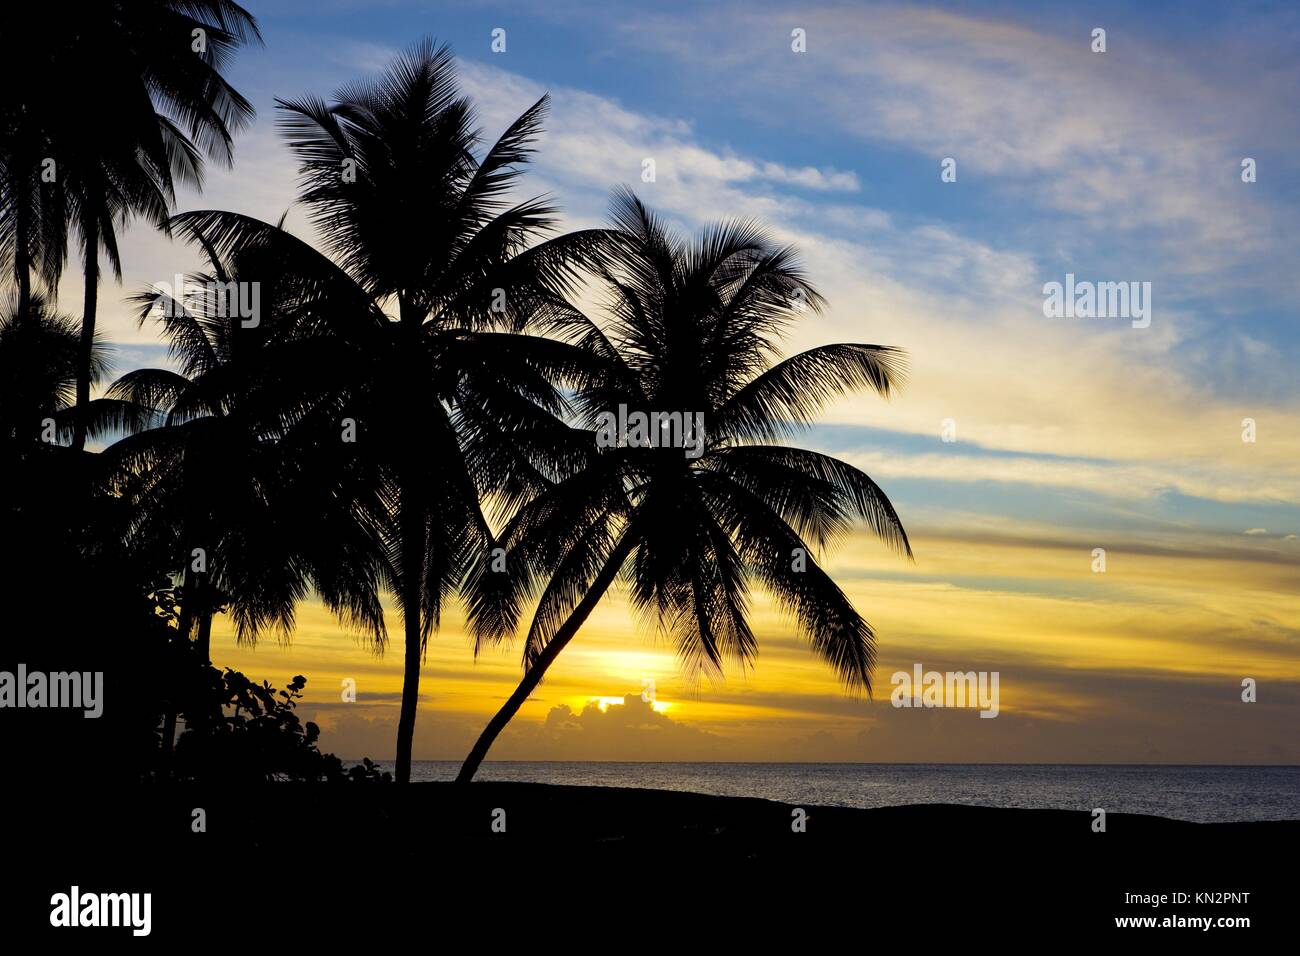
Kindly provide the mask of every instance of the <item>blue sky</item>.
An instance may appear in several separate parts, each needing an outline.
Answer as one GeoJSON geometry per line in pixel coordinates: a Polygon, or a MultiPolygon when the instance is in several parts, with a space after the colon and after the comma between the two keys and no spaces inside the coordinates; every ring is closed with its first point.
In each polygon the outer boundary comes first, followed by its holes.
{"type": "MultiPolygon", "coordinates": [[[[545,91],[555,98],[548,133],[524,190],[552,193],[575,226],[599,222],[610,187],[625,182],[687,230],[724,215],[753,215],[802,248],[833,306],[828,320],[798,331],[791,347],[836,339],[889,342],[913,352],[915,387],[892,407],[865,397],[833,413],[835,450],[890,457],[884,477],[901,500],[933,513],[936,481],[949,489],[944,499],[981,512],[1006,507],[1028,518],[1078,524],[1187,521],[1212,531],[1300,530],[1297,502],[1297,244],[1298,15],[1289,5],[1126,4],[744,5],[516,3],[485,4],[269,0],[254,4],[267,45],[240,54],[231,78],[258,106],[258,120],[239,140],[234,170],[211,169],[204,194],[183,196],[182,208],[228,207],[273,220],[293,203],[293,166],[274,129],[276,96],[326,95],[342,83],[381,68],[393,53],[424,35],[452,44],[489,136],[545,91]],[[1130,330],[1121,319],[1053,320],[1043,318],[1041,286],[1070,272],[1082,280],[1152,282],[1154,319],[1151,329],[1130,330]],[[938,454],[971,465],[959,478],[899,465],[938,454]],[[1257,418],[1261,437],[1245,462],[1238,436],[1242,417],[1257,418]],[[961,440],[936,445],[941,420],[954,418],[961,440]],[[657,160],[657,182],[640,182],[642,158],[657,160]],[[1258,182],[1240,182],[1240,160],[1257,162],[1258,182]],[[956,159],[957,182],[941,183],[938,164],[956,159]],[[791,52],[791,29],[806,30],[807,53],[791,52]],[[1106,29],[1107,52],[1090,50],[1093,27],[1106,29]],[[490,51],[496,28],[506,30],[506,52],[490,51]]],[[[196,264],[191,252],[137,227],[125,242],[126,293],[196,264]]],[[[136,324],[109,288],[104,329],[119,345],[121,366],[161,361],[155,330],[136,324]]],[[[311,232],[295,209],[290,226],[311,232]]],[[[75,276],[63,293],[76,302],[75,276]]]]}

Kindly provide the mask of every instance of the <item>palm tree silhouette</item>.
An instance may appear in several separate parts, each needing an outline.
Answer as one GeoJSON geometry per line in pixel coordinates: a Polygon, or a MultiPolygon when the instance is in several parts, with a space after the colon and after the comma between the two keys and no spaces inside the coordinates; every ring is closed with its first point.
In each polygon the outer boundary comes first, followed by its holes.
{"type": "MultiPolygon", "coordinates": [[[[0,321],[0,445],[6,465],[19,458],[51,449],[55,439],[70,432],[79,366],[80,334],[76,320],[53,312],[40,294],[32,294],[24,309],[14,302],[0,321]]],[[[97,343],[91,352],[91,379],[98,382],[107,372],[108,349],[97,343]]]]}
{"type": "Polygon", "coordinates": [[[524,506],[501,534],[512,560],[510,576],[492,575],[481,559],[471,573],[470,623],[479,644],[512,635],[523,598],[545,582],[526,640],[523,681],[485,728],[458,774],[458,782],[469,783],[490,747],[626,566],[634,608],[655,614],[686,665],[720,673],[725,660],[752,662],[758,646],[747,619],[749,580],[754,579],[772,593],[849,688],[870,691],[875,652],[873,630],[812,556],[860,518],[891,548],[912,556],[906,533],[885,493],[865,473],[831,456],[771,443],[807,426],[825,401],[849,389],[868,387],[887,397],[900,382],[905,358],[896,348],[856,344],[821,346],[773,363],[779,332],[804,309],[820,310],[823,301],[805,278],[792,249],[777,247],[754,223],[716,224],[690,243],[674,235],[628,191],[619,191],[612,206],[618,241],[610,242],[600,276],[610,298],[608,330],[575,315],[562,322],[564,332],[601,360],[603,371],[575,396],[580,418],[573,432],[586,451],[585,463],[524,506]],[[698,458],[688,458],[681,447],[597,447],[596,416],[620,408],[703,413],[704,447],[698,458]]]}
{"type": "MultiPolygon", "coordinates": [[[[141,319],[160,318],[176,369],[142,368],[126,373],[87,408],[91,437],[127,432],[101,454],[113,494],[130,508],[127,549],[180,576],[178,630],[202,662],[209,661],[214,614],[229,610],[239,643],[252,642],[271,628],[286,642],[292,633],[297,605],[314,585],[329,606],[360,631],[383,633],[380,596],[366,585],[373,577],[374,538],[362,517],[369,487],[338,463],[320,436],[335,420],[322,399],[318,368],[330,345],[300,333],[305,300],[321,297],[349,309],[351,285],[337,285],[324,292],[298,280],[285,255],[287,232],[267,226],[277,243],[245,243],[225,254],[190,222],[180,217],[170,225],[208,254],[210,271],[186,277],[185,288],[137,294],[141,319]],[[232,299],[256,281],[258,314],[246,317],[232,299]]],[[[173,704],[164,716],[163,742],[165,761],[174,736],[176,712],[173,704]]]]}
{"type": "Polygon", "coordinates": [[[35,269],[48,290],[55,286],[64,256],[67,215],[63,190],[47,189],[42,181],[42,171],[52,149],[49,133],[42,125],[40,112],[31,104],[13,96],[12,91],[21,88],[17,77],[9,76],[12,60],[0,58],[0,90],[9,91],[9,96],[0,92],[0,272],[16,291],[15,316],[25,316],[33,304],[32,273],[35,269]]]}
{"type": "Polygon", "coordinates": [[[321,441],[322,431],[331,429],[334,416],[324,407],[318,365],[326,352],[295,325],[302,313],[304,292],[275,244],[247,243],[225,256],[193,224],[178,216],[176,230],[205,249],[211,270],[187,278],[186,290],[150,291],[137,295],[142,323],[151,316],[160,318],[171,356],[181,369],[140,368],[121,376],[89,410],[94,433],[122,430],[129,434],[106,449],[105,457],[118,478],[117,492],[132,504],[137,547],[170,553],[172,567],[185,570],[180,631],[186,637],[196,627],[199,660],[209,660],[212,616],[228,606],[240,641],[255,641],[261,632],[274,627],[286,640],[292,631],[296,607],[314,580],[329,605],[372,634],[383,620],[379,597],[359,586],[340,601],[337,583],[355,576],[364,582],[373,545],[365,525],[355,514],[364,501],[355,479],[321,441]],[[258,283],[258,315],[243,316],[228,297],[254,282],[258,283]]]}
{"type": "Polygon", "coordinates": [[[82,322],[76,406],[83,414],[74,424],[73,447],[81,450],[86,439],[91,355],[95,334],[101,254],[106,256],[116,279],[122,276],[115,232],[136,214],[164,227],[177,180],[200,187],[204,158],[231,165],[233,133],[253,118],[253,108],[221,74],[239,45],[261,39],[254,17],[231,0],[89,0],[59,5],[34,4],[14,13],[9,28],[34,46],[25,57],[27,68],[39,74],[41,82],[3,83],[3,111],[20,118],[14,149],[6,149],[0,136],[1,207],[14,222],[13,236],[0,235],[14,249],[12,266],[22,298],[29,294],[28,268],[36,261],[48,286],[56,284],[64,263],[68,225],[75,226],[81,253],[85,294],[82,322]],[[93,84],[95,96],[86,96],[86,83],[93,84]]]}
{"type": "Polygon", "coordinates": [[[427,641],[472,558],[493,548],[492,528],[479,506],[481,494],[498,494],[504,502],[518,501],[538,481],[532,462],[550,453],[537,445],[555,434],[553,415],[565,402],[557,384],[591,361],[578,348],[523,332],[530,325],[571,312],[561,295],[575,263],[591,260],[604,232],[599,230],[541,239],[554,227],[555,209],[538,199],[509,204],[507,197],[529,155],[547,105],[544,98],[519,117],[479,159],[480,138],[468,100],[458,95],[451,53],[424,40],[402,56],[377,80],[345,87],[332,105],[313,97],[279,102],[288,142],[301,161],[302,200],[333,259],[264,222],[215,210],[182,214],[174,222],[201,232],[221,251],[257,243],[281,249],[281,265],[308,289],[297,307],[300,328],[340,349],[317,369],[322,379],[313,407],[332,409],[355,424],[354,442],[340,443],[337,422],[327,445],[341,469],[370,477],[373,507],[362,507],[378,541],[370,586],[335,578],[336,602],[351,607],[350,590],[390,590],[402,611],[405,646],[403,695],[398,725],[395,779],[409,781],[421,662],[427,641]]]}

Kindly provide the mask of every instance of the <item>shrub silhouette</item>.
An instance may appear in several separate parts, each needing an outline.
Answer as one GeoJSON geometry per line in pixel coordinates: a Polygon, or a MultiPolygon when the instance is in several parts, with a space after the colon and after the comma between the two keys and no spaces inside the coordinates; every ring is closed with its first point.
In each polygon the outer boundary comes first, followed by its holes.
{"type": "Polygon", "coordinates": [[[380,771],[367,757],[361,765],[345,768],[339,757],[318,750],[320,728],[314,722],[301,720],[295,709],[308,679],[297,674],[284,689],[278,690],[265,680],[259,683],[228,667],[221,671],[207,663],[190,667],[180,678],[178,699],[188,724],[176,742],[171,769],[172,779],[229,784],[281,781],[316,782],[388,782],[392,775],[380,771]]]}

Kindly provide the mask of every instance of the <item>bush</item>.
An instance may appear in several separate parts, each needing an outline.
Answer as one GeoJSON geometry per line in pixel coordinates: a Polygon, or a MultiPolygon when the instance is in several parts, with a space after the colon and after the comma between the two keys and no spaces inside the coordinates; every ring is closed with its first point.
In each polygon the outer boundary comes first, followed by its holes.
{"type": "Polygon", "coordinates": [[[286,688],[278,691],[268,682],[256,683],[241,673],[227,667],[223,672],[206,664],[196,670],[182,696],[187,727],[177,740],[170,770],[170,778],[223,784],[276,781],[322,782],[389,782],[391,775],[381,771],[367,757],[361,765],[346,768],[338,757],[318,750],[320,729],[314,722],[301,720],[295,711],[307,678],[296,675],[286,688]]]}

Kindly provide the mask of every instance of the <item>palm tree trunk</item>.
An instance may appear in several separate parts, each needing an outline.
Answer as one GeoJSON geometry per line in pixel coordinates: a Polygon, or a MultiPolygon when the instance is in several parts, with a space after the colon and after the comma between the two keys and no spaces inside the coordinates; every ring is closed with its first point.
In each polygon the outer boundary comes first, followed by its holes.
{"type": "Polygon", "coordinates": [[[211,616],[206,606],[207,597],[202,574],[188,567],[185,572],[183,597],[179,624],[180,634],[185,642],[189,643],[191,631],[195,631],[196,643],[195,651],[202,653],[200,662],[206,664],[208,648],[199,644],[205,640],[204,630],[207,623],[207,636],[210,640],[211,616]]]}
{"type": "Polygon", "coordinates": [[[534,663],[526,672],[519,686],[484,729],[464,763],[456,779],[457,784],[469,784],[495,740],[541,681],[546,671],[581,627],[612,584],[633,549],[635,542],[632,534],[624,533],[581,601],[560,627],[534,663]]]}
{"type": "Polygon", "coordinates": [[[413,738],[417,713],[422,652],[421,601],[423,570],[424,522],[422,512],[414,500],[412,481],[403,488],[400,518],[402,539],[402,596],[405,648],[403,688],[396,746],[395,781],[400,784],[410,783],[413,738]]]}
{"type": "Polygon", "coordinates": [[[87,425],[85,418],[90,398],[89,394],[97,305],[97,287],[99,279],[98,259],[99,241],[96,225],[93,221],[81,224],[85,242],[84,265],[85,296],[79,348],[76,388],[76,415],[74,423],[73,449],[79,451],[84,449],[87,425]]]}
{"type": "Polygon", "coordinates": [[[17,315],[25,321],[30,309],[31,297],[29,244],[30,240],[30,211],[26,196],[21,194],[23,183],[19,182],[15,186],[16,198],[14,216],[15,229],[13,265],[18,292],[17,315]]]}
{"type": "MultiPolygon", "coordinates": [[[[418,493],[420,477],[417,469],[408,463],[401,468],[400,478],[398,523],[401,540],[401,594],[405,644],[403,686],[395,754],[395,781],[399,784],[410,783],[412,751],[417,712],[422,652],[422,601],[425,536],[425,511],[418,493]]],[[[398,292],[399,320],[403,329],[410,337],[406,359],[412,363],[412,382],[419,380],[419,330],[422,318],[404,293],[398,292]]]]}
{"type": "Polygon", "coordinates": [[[29,314],[31,300],[30,277],[27,267],[24,263],[18,270],[18,298],[17,315],[24,318],[29,314]]]}
{"type": "MultiPolygon", "coordinates": [[[[169,693],[164,714],[161,744],[161,772],[163,779],[171,779],[178,713],[178,705],[174,696],[180,685],[181,675],[169,673],[168,678],[169,693]]],[[[179,637],[182,647],[188,645],[189,632],[193,625],[194,615],[193,585],[189,582],[194,572],[187,570],[185,578],[186,583],[178,626],[179,637]]]]}
{"type": "MultiPolygon", "coordinates": [[[[164,779],[170,779],[177,722],[177,704],[169,693],[164,717],[162,739],[162,770],[164,779]]],[[[188,582],[178,624],[179,635],[183,646],[188,644],[188,637],[193,620],[193,615],[190,589],[188,582]]],[[[169,674],[169,689],[173,694],[178,686],[177,682],[179,675],[169,674]]],[[[186,572],[187,580],[192,572],[186,572]]]]}
{"type": "Polygon", "coordinates": [[[421,658],[420,611],[417,597],[415,606],[404,608],[405,653],[402,698],[397,735],[395,779],[398,784],[410,783],[413,740],[418,703],[421,658]]]}
{"type": "MultiPolygon", "coordinates": [[[[201,665],[208,663],[210,658],[210,642],[212,611],[205,605],[207,600],[202,576],[188,568],[185,573],[185,590],[179,622],[179,632],[183,647],[189,645],[190,632],[197,626],[194,651],[201,665]]],[[[170,766],[174,745],[178,713],[177,703],[170,701],[164,719],[163,745],[164,773],[169,779],[171,771],[170,766]]]]}
{"type": "Polygon", "coordinates": [[[196,643],[196,649],[200,664],[206,664],[211,662],[211,630],[214,613],[210,608],[205,607],[200,610],[196,643]]]}
{"type": "Polygon", "coordinates": [[[162,759],[161,772],[163,779],[170,779],[172,774],[172,762],[177,721],[177,714],[175,705],[169,702],[164,716],[161,745],[162,749],[162,759]]]}

